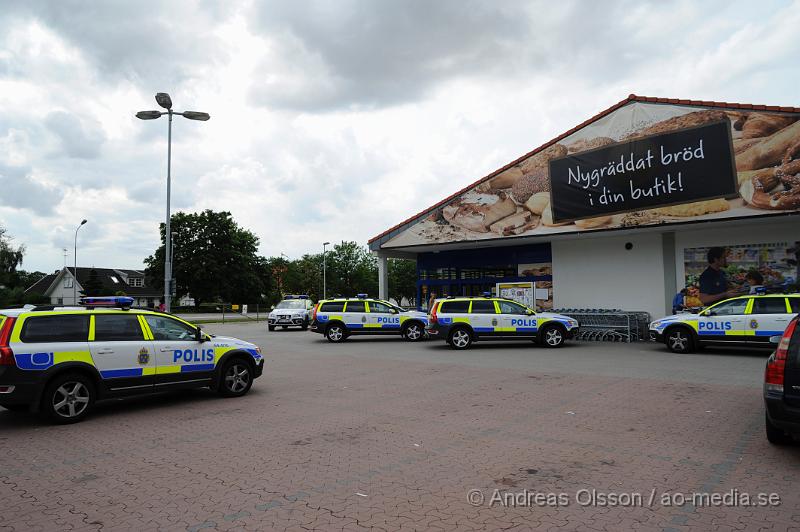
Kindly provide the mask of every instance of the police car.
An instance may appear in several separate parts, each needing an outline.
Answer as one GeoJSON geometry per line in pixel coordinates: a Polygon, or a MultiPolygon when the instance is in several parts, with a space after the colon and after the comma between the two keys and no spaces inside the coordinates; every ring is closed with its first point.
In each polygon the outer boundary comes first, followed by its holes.
{"type": "Polygon", "coordinates": [[[127,297],[96,297],[81,299],[82,307],[45,306],[0,310],[0,405],[11,410],[28,410],[42,413],[56,423],[70,423],[80,421],[90,413],[96,400],[177,389],[207,387],[226,397],[242,396],[248,392],[255,378],[262,374],[264,362],[258,346],[241,340],[204,334],[200,328],[169,314],[131,308],[134,299],[127,297]]]}
{"type": "Polygon", "coordinates": [[[408,341],[418,341],[423,338],[428,319],[425,313],[405,310],[385,301],[369,298],[364,294],[358,294],[357,298],[341,298],[320,301],[314,309],[312,316],[311,331],[322,334],[331,342],[341,342],[351,335],[372,334],[398,334],[408,341]]]}
{"type": "Polygon", "coordinates": [[[458,297],[435,301],[431,309],[430,322],[427,330],[430,335],[444,338],[453,349],[468,349],[474,341],[481,339],[522,339],[533,340],[547,347],[556,348],[561,346],[578,331],[579,324],[577,320],[563,315],[552,313],[538,313],[531,309],[512,300],[485,296],[483,297],[458,297]]]}
{"type": "Polygon", "coordinates": [[[678,353],[689,353],[703,345],[730,345],[763,348],[771,348],[770,337],[782,335],[792,317],[800,311],[800,294],[770,294],[768,295],[747,295],[724,300],[709,307],[697,314],[681,313],[656,320],[649,325],[651,339],[660,342],[664,342],[671,351],[678,353]]]}
{"type": "Polygon", "coordinates": [[[278,325],[286,329],[290,326],[299,326],[302,330],[306,330],[309,326],[312,303],[308,295],[286,295],[282,301],[272,310],[268,316],[268,330],[273,332],[278,325]]]}

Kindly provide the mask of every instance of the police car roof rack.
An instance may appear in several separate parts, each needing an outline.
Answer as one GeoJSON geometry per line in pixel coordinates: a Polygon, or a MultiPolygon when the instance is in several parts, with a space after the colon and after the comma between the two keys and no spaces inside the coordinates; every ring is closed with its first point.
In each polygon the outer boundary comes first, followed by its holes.
{"type": "Polygon", "coordinates": [[[56,305],[39,305],[30,309],[30,312],[34,312],[51,311],[60,306],[56,305]]]}

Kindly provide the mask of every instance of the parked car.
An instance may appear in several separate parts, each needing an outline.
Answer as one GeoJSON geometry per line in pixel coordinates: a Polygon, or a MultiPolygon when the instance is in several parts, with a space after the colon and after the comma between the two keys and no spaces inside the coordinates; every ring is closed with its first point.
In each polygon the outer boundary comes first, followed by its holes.
{"type": "Polygon", "coordinates": [[[800,316],[795,316],[790,322],[781,336],[772,337],[773,342],[778,342],[776,351],[767,359],[764,380],[764,390],[766,435],[769,442],[778,445],[790,442],[794,436],[800,435],[800,327],[798,323],[800,316]]]}
{"type": "Polygon", "coordinates": [[[653,321],[649,326],[651,340],[665,343],[668,349],[676,353],[689,353],[704,345],[727,345],[771,349],[770,338],[777,335],[781,335],[792,317],[800,311],[800,294],[769,294],[740,296],[722,301],[711,306],[697,314],[681,313],[669,316],[653,321]]]}
{"type": "Polygon", "coordinates": [[[262,374],[264,361],[258,346],[238,339],[207,335],[198,327],[169,314],[131,308],[131,297],[88,297],[81,300],[85,308],[46,306],[31,308],[0,310],[0,406],[10,410],[25,410],[42,413],[56,423],[75,423],[90,414],[96,400],[180,389],[207,387],[226,397],[237,397],[248,393],[254,380],[262,374]]]}
{"type": "Polygon", "coordinates": [[[578,331],[579,324],[577,320],[563,315],[545,312],[538,313],[520,303],[502,298],[485,296],[481,297],[456,297],[435,301],[432,307],[427,331],[430,336],[442,338],[455,350],[468,349],[472,343],[480,339],[515,340],[531,340],[547,347],[554,348],[561,347],[566,340],[573,337],[578,331]]]}

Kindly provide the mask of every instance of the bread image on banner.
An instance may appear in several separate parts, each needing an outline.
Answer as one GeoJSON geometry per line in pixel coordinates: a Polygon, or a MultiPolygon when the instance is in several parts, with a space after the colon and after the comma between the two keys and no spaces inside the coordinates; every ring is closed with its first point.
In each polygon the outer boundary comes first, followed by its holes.
{"type": "Polygon", "coordinates": [[[701,102],[677,103],[652,102],[643,97],[632,97],[567,134],[560,136],[492,173],[438,205],[388,240],[382,247],[397,247],[425,244],[605,230],[755,216],[800,210],[800,114],[797,110],[783,111],[754,110],[751,106],[706,105],[701,102]],[[579,176],[589,181],[569,181],[570,193],[583,200],[574,216],[564,217],[564,174],[550,175],[555,167],[561,172],[560,163],[571,161],[601,161],[604,174],[593,180],[586,173],[592,171],[581,164],[579,176]],[[625,164],[640,146],[650,147],[649,174],[625,164]],[[675,139],[690,138],[693,133],[704,141],[703,145],[680,146],[670,151],[664,147],[675,139]],[[607,173],[611,166],[626,171],[625,180],[607,173]],[[613,208],[599,203],[601,198],[615,200],[613,208]],[[707,165],[702,173],[694,163],[707,165]],[[620,187],[618,183],[630,181],[630,187],[620,187]],[[616,160],[602,159],[615,153],[616,160]],[[604,187],[613,194],[602,195],[604,187]],[[715,193],[717,184],[726,186],[715,193]]]}

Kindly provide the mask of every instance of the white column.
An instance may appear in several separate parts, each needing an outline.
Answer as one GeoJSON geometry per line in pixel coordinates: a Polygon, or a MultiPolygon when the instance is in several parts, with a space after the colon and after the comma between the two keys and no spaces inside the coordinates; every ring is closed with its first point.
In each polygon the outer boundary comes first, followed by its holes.
{"type": "Polygon", "coordinates": [[[387,301],[389,296],[388,291],[389,286],[388,277],[388,258],[378,252],[377,256],[378,274],[378,288],[379,292],[378,297],[387,301]]]}

